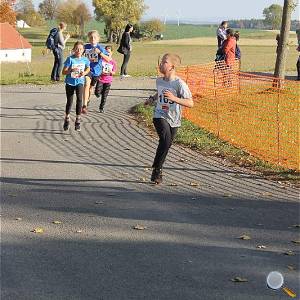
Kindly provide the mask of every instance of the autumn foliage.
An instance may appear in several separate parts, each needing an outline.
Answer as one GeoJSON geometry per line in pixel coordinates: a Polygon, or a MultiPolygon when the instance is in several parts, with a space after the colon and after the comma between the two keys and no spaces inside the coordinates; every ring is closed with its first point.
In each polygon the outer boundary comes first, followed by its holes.
{"type": "Polygon", "coordinates": [[[11,1],[5,1],[1,0],[0,5],[0,23],[4,23],[7,22],[12,25],[15,26],[16,22],[16,14],[14,10],[12,9],[11,5],[11,1]]]}

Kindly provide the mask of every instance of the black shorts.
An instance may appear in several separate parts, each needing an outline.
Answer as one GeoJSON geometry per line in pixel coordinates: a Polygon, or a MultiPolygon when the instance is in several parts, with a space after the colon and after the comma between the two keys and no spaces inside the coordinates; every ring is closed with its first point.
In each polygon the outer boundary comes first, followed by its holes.
{"type": "Polygon", "coordinates": [[[91,80],[91,86],[95,86],[95,85],[98,81],[100,76],[94,76],[90,71],[86,76],[90,78],[91,80]]]}

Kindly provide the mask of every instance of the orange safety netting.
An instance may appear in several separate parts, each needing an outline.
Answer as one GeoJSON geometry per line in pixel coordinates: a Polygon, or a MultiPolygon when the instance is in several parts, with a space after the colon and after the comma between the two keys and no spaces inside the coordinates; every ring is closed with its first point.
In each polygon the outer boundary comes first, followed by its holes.
{"type": "Polygon", "coordinates": [[[272,77],[260,76],[239,72],[239,60],[230,68],[222,61],[217,63],[213,62],[203,65],[190,66],[179,68],[177,74],[186,81],[192,93],[195,104],[193,109],[184,109],[184,116],[195,124],[206,129],[226,141],[241,148],[255,156],[277,165],[296,170],[300,170],[300,83],[295,81],[279,80],[272,77]]]}

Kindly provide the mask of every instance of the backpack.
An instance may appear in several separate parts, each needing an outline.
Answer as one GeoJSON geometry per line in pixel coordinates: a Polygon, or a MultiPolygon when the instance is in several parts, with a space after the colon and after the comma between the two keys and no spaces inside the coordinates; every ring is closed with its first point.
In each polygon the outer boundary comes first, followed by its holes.
{"type": "Polygon", "coordinates": [[[240,49],[238,45],[236,45],[235,54],[235,58],[237,59],[241,59],[241,53],[240,49]]]}
{"type": "Polygon", "coordinates": [[[56,39],[55,39],[58,32],[58,29],[56,28],[52,28],[54,29],[51,29],[46,41],[46,43],[45,43],[47,48],[51,50],[54,50],[57,46],[56,39]]]}

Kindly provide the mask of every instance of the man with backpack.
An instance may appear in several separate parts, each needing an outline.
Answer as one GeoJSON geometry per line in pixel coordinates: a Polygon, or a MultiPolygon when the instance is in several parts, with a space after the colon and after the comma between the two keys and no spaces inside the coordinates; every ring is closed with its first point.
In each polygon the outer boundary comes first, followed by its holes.
{"type": "Polygon", "coordinates": [[[54,81],[60,81],[60,76],[63,64],[63,50],[67,41],[70,37],[68,33],[65,38],[63,35],[63,31],[66,29],[67,25],[63,22],[60,22],[58,28],[53,28],[50,32],[48,37],[46,41],[46,45],[48,49],[52,50],[54,57],[54,63],[51,75],[51,80],[54,81]]]}

